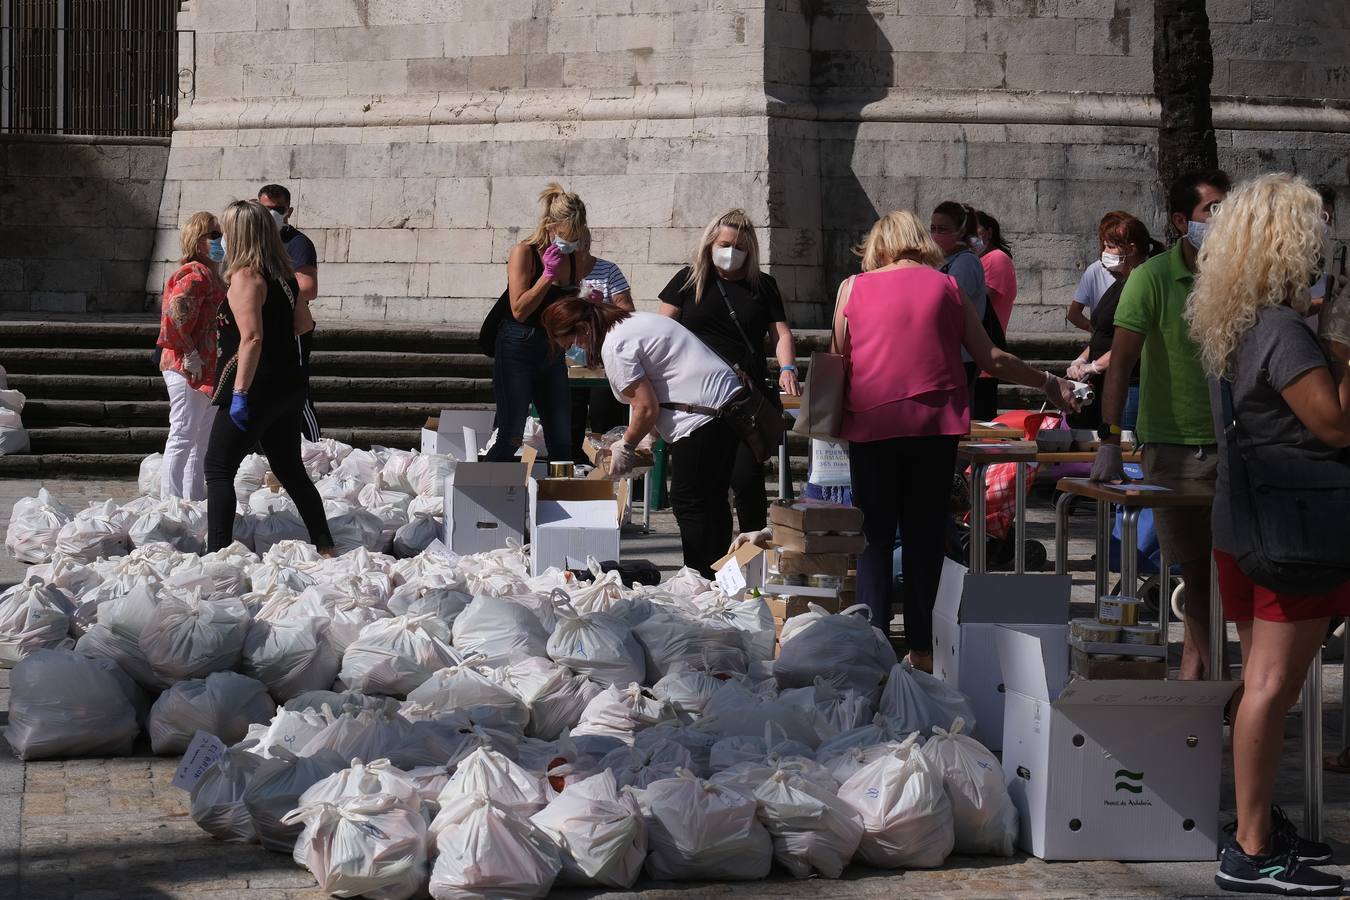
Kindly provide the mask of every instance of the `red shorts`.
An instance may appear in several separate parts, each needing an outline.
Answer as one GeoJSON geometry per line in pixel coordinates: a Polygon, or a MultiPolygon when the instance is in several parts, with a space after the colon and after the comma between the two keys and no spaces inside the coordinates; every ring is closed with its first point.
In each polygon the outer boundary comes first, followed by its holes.
{"type": "Polygon", "coordinates": [[[1257,584],[1243,573],[1235,557],[1217,549],[1212,552],[1216,562],[1220,593],[1226,618],[1236,622],[1247,622],[1255,619],[1274,622],[1291,622],[1350,615],[1350,583],[1343,584],[1329,592],[1313,594],[1298,594],[1278,592],[1257,584]]]}

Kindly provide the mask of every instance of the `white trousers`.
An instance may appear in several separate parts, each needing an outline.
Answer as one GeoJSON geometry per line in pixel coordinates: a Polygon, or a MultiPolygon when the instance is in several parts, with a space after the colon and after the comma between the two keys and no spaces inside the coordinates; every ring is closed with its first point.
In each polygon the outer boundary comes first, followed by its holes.
{"type": "Polygon", "coordinates": [[[191,387],[183,376],[171,369],[162,372],[168,390],[170,406],[169,419],[169,430],[160,471],[161,497],[176,497],[194,501],[206,499],[204,460],[211,428],[215,417],[215,410],[208,395],[191,387]]]}

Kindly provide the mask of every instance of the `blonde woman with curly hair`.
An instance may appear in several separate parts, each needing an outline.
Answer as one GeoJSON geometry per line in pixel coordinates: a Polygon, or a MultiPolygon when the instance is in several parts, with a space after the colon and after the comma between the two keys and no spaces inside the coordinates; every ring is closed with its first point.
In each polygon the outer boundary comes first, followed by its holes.
{"type": "Polygon", "coordinates": [[[969,391],[962,351],[966,351],[980,368],[1005,381],[1043,389],[1048,399],[1060,408],[1075,408],[1070,384],[1048,372],[1038,371],[993,345],[972,302],[959,288],[955,277],[938,271],[946,255],[913,212],[897,211],[880,218],[856,252],[862,257],[863,274],[849,278],[839,287],[831,343],[846,359],[847,375],[841,438],[848,441],[854,503],[862,510],[867,547],[857,562],[857,599],[869,606],[873,624],[885,630],[890,623],[894,541],[899,528],[904,576],[904,621],[910,661],[917,668],[932,671],[932,614],[941,572],[948,501],[958,442],[969,432],[969,391]]]}
{"type": "MultiPolygon", "coordinates": [[[[1345,461],[1350,441],[1350,347],[1335,345],[1325,349],[1304,321],[1328,243],[1320,196],[1301,179],[1285,174],[1269,174],[1238,186],[1217,209],[1198,257],[1198,273],[1186,316],[1206,371],[1212,377],[1211,402],[1219,435],[1228,423],[1218,378],[1228,383],[1234,417],[1243,435],[1243,458],[1256,448],[1279,446],[1282,458],[1345,461]]],[[[1331,847],[1299,839],[1292,825],[1272,803],[1286,715],[1298,697],[1310,664],[1317,658],[1331,618],[1350,614],[1350,582],[1319,595],[1294,593],[1259,585],[1246,575],[1235,557],[1238,531],[1250,525],[1236,520],[1228,462],[1236,447],[1221,452],[1213,513],[1215,558],[1225,615],[1237,624],[1244,663],[1244,684],[1232,723],[1237,819],[1232,838],[1224,847],[1216,883],[1227,890],[1314,895],[1340,894],[1342,878],[1307,867],[1309,862],[1330,862],[1331,847]]]]}

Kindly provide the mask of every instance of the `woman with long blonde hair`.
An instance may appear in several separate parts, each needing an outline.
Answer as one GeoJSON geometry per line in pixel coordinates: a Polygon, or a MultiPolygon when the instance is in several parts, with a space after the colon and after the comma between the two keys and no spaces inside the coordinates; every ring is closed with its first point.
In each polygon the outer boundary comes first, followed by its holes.
{"type": "Polygon", "coordinates": [[[206,499],[206,486],[203,462],[212,421],[211,393],[215,384],[217,357],[217,312],[225,299],[225,285],[218,270],[224,257],[220,224],[211,212],[192,213],[182,227],[180,267],[168,278],[162,297],[161,327],[157,342],[160,352],[160,367],[169,395],[169,430],[160,470],[160,492],[162,497],[177,497],[194,501],[206,499]]]}
{"type": "MultiPolygon", "coordinates": [[[[799,395],[794,342],[776,280],[760,270],[760,248],[753,223],[744,211],[736,208],[717,216],[706,226],[689,264],[677,272],[660,294],[660,312],[679,321],[726,361],[739,367],[777,401],[778,390],[793,396],[799,395]],[[771,332],[778,368],[777,379],[770,378],[763,348],[771,332]]],[[[742,442],[726,451],[735,454],[732,487],[740,532],[757,532],[767,525],[767,500],[764,468],[742,442]]]]}
{"type": "Polygon", "coordinates": [[[535,406],[543,429],[549,461],[571,461],[571,395],[563,356],[552,348],[539,319],[544,309],[576,290],[580,280],[575,251],[590,237],[585,204],[576,193],[568,192],[558,183],[550,183],[538,197],[543,210],[530,237],[514,246],[507,264],[508,288],[501,301],[507,304],[493,341],[493,385],[497,408],[497,438],[486,455],[487,461],[512,461],[520,448],[531,404],[535,406]]]}
{"type": "Polygon", "coordinates": [[[299,289],[289,259],[271,214],[255,200],[231,202],[222,216],[227,301],[219,318],[220,365],[212,401],[218,408],[211,432],[206,461],[209,539],[210,552],[231,544],[236,506],[234,480],[241,462],[254,446],[260,444],[272,470],[296,506],[318,551],[331,556],[333,543],[320,497],[305,469],[300,454],[301,416],[307,388],[294,329],[299,289]]]}
{"type": "Polygon", "coordinates": [[[961,291],[954,276],[937,271],[947,255],[913,212],[896,210],[877,221],[858,250],[863,272],[844,281],[839,288],[833,321],[832,346],[845,357],[847,373],[841,438],[848,441],[854,504],[863,511],[866,546],[857,563],[857,598],[871,609],[871,623],[886,631],[892,618],[893,552],[898,527],[902,545],[904,623],[911,664],[932,672],[932,612],[941,575],[948,501],[958,442],[970,431],[969,396],[963,349],[984,370],[1006,381],[1043,389],[1048,399],[1061,409],[1075,406],[1070,385],[1050,373],[1038,371],[992,344],[970,299],[961,291]]]}
{"type": "Polygon", "coordinates": [[[1244,663],[1243,686],[1232,724],[1237,823],[1223,851],[1216,883],[1227,890],[1314,895],[1340,894],[1342,878],[1310,868],[1308,862],[1330,862],[1331,848],[1300,839],[1289,822],[1272,802],[1286,715],[1298,697],[1309,665],[1317,659],[1331,618],[1350,614],[1350,582],[1316,594],[1288,590],[1264,576],[1259,584],[1248,575],[1236,555],[1248,542],[1246,502],[1234,502],[1235,491],[1247,492],[1248,486],[1232,484],[1229,461],[1265,451],[1300,470],[1350,464],[1345,452],[1350,442],[1350,348],[1337,344],[1322,345],[1304,321],[1328,243],[1320,196],[1306,182],[1289,174],[1269,174],[1237,186],[1216,210],[1199,253],[1197,277],[1185,315],[1211,381],[1211,401],[1218,435],[1232,434],[1242,441],[1220,452],[1213,517],[1213,551],[1226,618],[1237,623],[1244,663]]]}

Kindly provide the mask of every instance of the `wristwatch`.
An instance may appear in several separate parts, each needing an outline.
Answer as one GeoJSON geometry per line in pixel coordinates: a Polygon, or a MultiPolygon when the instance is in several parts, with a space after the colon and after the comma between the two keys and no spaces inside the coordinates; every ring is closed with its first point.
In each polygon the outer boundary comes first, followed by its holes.
{"type": "Polygon", "coordinates": [[[1122,430],[1118,424],[1102,422],[1098,427],[1097,432],[1098,440],[1105,441],[1113,437],[1118,437],[1122,434],[1122,430]]]}

